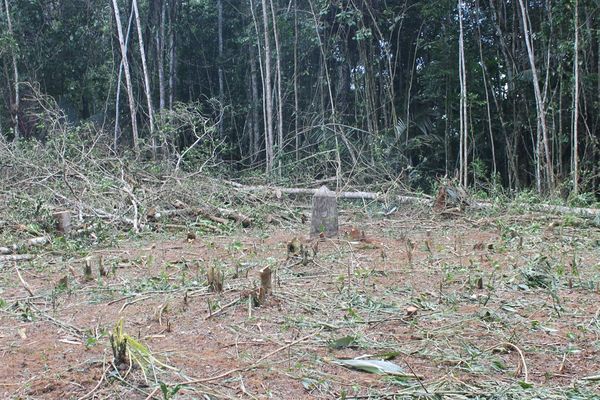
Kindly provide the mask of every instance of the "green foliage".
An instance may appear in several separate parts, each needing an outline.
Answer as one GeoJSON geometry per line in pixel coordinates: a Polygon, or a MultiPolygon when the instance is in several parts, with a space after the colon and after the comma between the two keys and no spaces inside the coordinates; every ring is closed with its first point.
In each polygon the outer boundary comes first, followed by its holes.
{"type": "MultiPolygon", "coordinates": [[[[324,0],[275,4],[266,26],[271,47],[272,87],[275,91],[271,99],[264,99],[266,54],[261,2],[223,4],[222,55],[219,46],[218,14],[215,2],[203,0],[186,1],[165,2],[164,19],[155,1],[139,1],[150,83],[150,94],[156,111],[155,128],[151,130],[143,94],[144,88],[138,39],[132,29],[128,41],[132,80],[142,147],[155,147],[149,154],[158,163],[181,155],[178,166],[189,173],[204,170],[221,176],[264,173],[267,124],[274,128],[275,172],[270,176],[260,175],[260,179],[293,183],[343,175],[349,183],[361,185],[375,181],[398,179],[412,189],[430,191],[436,178],[453,175],[458,165],[459,98],[457,2],[453,1],[371,2],[336,2],[324,0]],[[165,109],[159,111],[160,75],[163,79],[165,109]],[[265,104],[274,105],[273,121],[265,121],[265,104]],[[277,90],[281,86],[281,116],[277,90]],[[283,143],[278,141],[280,121],[283,143]],[[280,59],[280,82],[276,61],[280,59]]],[[[122,85],[120,105],[114,102],[121,57],[114,39],[115,21],[110,2],[17,0],[10,3],[14,34],[0,33],[0,59],[5,66],[6,84],[1,87],[0,123],[4,133],[14,129],[12,55],[16,55],[21,84],[20,129],[21,137],[40,139],[59,147],[56,131],[69,132],[67,141],[75,143],[96,128],[112,139],[114,118],[119,113],[121,127],[117,130],[118,154],[127,154],[131,136],[125,90],[122,85]],[[41,93],[52,98],[61,110],[59,126],[43,116],[48,104],[35,104],[41,93]]],[[[505,185],[509,190],[536,188],[537,115],[532,85],[533,73],[523,42],[517,2],[508,2],[498,11],[491,2],[463,2],[469,137],[469,179],[482,195],[505,185]]],[[[544,79],[545,114],[548,122],[554,171],[566,197],[574,188],[571,176],[574,37],[574,1],[527,2],[538,75],[544,79]]],[[[571,194],[568,203],[576,205],[594,205],[598,200],[598,169],[600,154],[594,132],[598,132],[598,67],[592,58],[581,57],[580,89],[579,144],[580,194],[571,194]]],[[[579,45],[581,54],[595,54],[600,14],[596,2],[580,1],[579,45]]],[[[119,0],[122,18],[119,23],[128,31],[129,3],[119,0]]],[[[77,148],[66,146],[65,155],[77,148]]]]}
{"type": "Polygon", "coordinates": [[[147,382],[147,374],[154,369],[159,369],[164,368],[173,370],[174,368],[158,360],[147,347],[123,331],[123,319],[120,319],[115,325],[110,336],[110,342],[113,354],[115,365],[124,364],[130,362],[139,366],[147,382]]]}
{"type": "Polygon", "coordinates": [[[160,382],[160,386],[161,392],[163,396],[163,400],[170,400],[175,398],[175,396],[179,391],[182,387],[181,385],[177,385],[171,386],[168,385],[163,382],[160,382]]]}

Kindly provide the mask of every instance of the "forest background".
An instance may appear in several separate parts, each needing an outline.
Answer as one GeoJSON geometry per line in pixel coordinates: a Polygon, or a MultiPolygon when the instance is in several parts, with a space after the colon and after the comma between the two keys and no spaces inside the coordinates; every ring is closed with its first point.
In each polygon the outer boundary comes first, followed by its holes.
{"type": "Polygon", "coordinates": [[[382,181],[396,181],[413,190],[431,191],[444,176],[485,195],[496,192],[512,193],[525,190],[563,198],[575,205],[589,205],[598,200],[600,184],[600,6],[594,0],[477,0],[473,1],[363,0],[150,0],[144,1],[2,0],[0,52],[0,131],[5,141],[48,143],[58,134],[47,113],[65,123],[72,141],[94,140],[118,156],[153,160],[191,171],[206,169],[219,176],[254,177],[282,184],[333,180],[365,186],[382,181]]]}

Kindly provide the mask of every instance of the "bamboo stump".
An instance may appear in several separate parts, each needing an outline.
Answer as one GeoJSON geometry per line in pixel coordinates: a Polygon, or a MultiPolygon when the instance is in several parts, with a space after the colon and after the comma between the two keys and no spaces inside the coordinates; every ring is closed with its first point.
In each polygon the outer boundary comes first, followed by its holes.
{"type": "Polygon", "coordinates": [[[332,237],[337,236],[338,232],[338,214],[336,193],[329,190],[326,186],[323,186],[317,190],[313,197],[312,209],[311,228],[310,234],[313,238],[317,236],[332,237]]]}

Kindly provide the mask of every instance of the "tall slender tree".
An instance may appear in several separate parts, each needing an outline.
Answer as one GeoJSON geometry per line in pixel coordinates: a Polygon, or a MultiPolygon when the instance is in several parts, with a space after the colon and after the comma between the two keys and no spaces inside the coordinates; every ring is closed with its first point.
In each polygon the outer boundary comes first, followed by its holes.
{"type": "Polygon", "coordinates": [[[467,88],[464,43],[463,20],[463,0],[458,0],[459,28],[459,71],[460,93],[460,158],[459,156],[460,164],[460,182],[464,187],[468,187],[468,138],[467,97],[467,88]]]}
{"type": "MultiPolygon", "coordinates": [[[[529,62],[531,68],[536,107],[538,122],[538,132],[540,129],[542,133],[541,138],[536,141],[538,147],[536,152],[537,156],[538,170],[541,165],[541,159],[544,159],[545,178],[547,188],[551,190],[554,188],[554,178],[552,158],[550,150],[548,130],[546,119],[546,108],[544,98],[542,97],[535,59],[534,46],[530,30],[528,10],[525,4],[525,0],[519,0],[519,4],[521,11],[523,34],[527,50],[529,62]],[[540,141],[543,145],[543,155],[539,145],[540,141]]],[[[542,190],[540,183],[541,179],[538,177],[538,192],[542,190]]]]}
{"type": "Polygon", "coordinates": [[[276,84],[277,116],[277,126],[278,138],[277,142],[278,154],[278,167],[279,173],[281,173],[282,157],[284,149],[283,126],[283,105],[282,82],[281,57],[281,53],[279,41],[279,35],[277,27],[277,17],[274,5],[273,0],[269,0],[270,9],[271,13],[273,34],[275,46],[275,60],[276,84]]]}
{"type": "MultiPolygon", "coordinates": [[[[124,65],[123,56],[119,64],[119,68],[117,78],[117,84],[115,102],[115,120],[114,129],[113,146],[113,150],[116,151],[118,147],[118,141],[120,133],[120,97],[122,84],[122,80],[124,65]]],[[[134,13],[132,7],[129,17],[125,40],[125,50],[127,51],[134,13]]]]}
{"type": "Polygon", "coordinates": [[[169,36],[169,68],[168,91],[168,106],[170,110],[172,110],[175,97],[177,74],[177,53],[176,49],[177,41],[176,36],[179,4],[178,0],[171,0],[170,3],[171,6],[169,16],[170,25],[169,36]]]}
{"type": "Polygon", "coordinates": [[[273,120],[273,101],[271,75],[271,49],[269,29],[268,4],[267,0],[263,0],[261,5],[262,11],[263,35],[264,50],[263,54],[264,58],[264,68],[263,91],[265,110],[265,123],[266,145],[266,168],[267,176],[271,174],[273,166],[274,156],[273,147],[274,143],[273,120]]]}
{"type": "Polygon", "coordinates": [[[139,136],[137,124],[136,107],[133,92],[133,87],[127,55],[127,49],[125,44],[125,40],[121,23],[121,19],[119,10],[117,0],[112,0],[112,3],[118,37],[126,83],[131,118],[132,140],[133,148],[137,154],[139,151],[139,136]]]}
{"type": "MultiPolygon", "coordinates": [[[[218,16],[217,20],[218,28],[218,76],[219,96],[219,100],[222,107],[224,103],[224,83],[223,60],[223,5],[222,0],[217,0],[217,12],[218,16]]],[[[223,117],[219,121],[219,137],[222,138],[224,137],[224,130],[223,117]]]]}
{"type": "Polygon", "coordinates": [[[147,103],[150,131],[151,135],[154,131],[154,116],[151,95],[150,82],[148,69],[146,59],[142,29],[138,7],[137,0],[132,0],[132,8],[135,16],[138,38],[143,72],[144,84],[144,91],[147,103]]]}
{"type": "MultiPolygon", "coordinates": [[[[17,58],[17,53],[14,46],[11,53],[13,71],[14,101],[9,108],[12,118],[14,134],[14,140],[18,140],[20,136],[19,118],[20,108],[20,103],[19,72],[17,58]]],[[[4,0],[7,23],[8,33],[14,42],[15,37],[12,24],[11,11],[8,0],[4,0]]]]}
{"type": "Polygon", "coordinates": [[[573,69],[574,73],[573,96],[572,131],[572,149],[571,164],[573,187],[573,194],[577,195],[579,190],[579,167],[578,144],[579,140],[578,129],[579,105],[579,5],[578,0],[575,0],[574,7],[574,54],[573,69]]]}

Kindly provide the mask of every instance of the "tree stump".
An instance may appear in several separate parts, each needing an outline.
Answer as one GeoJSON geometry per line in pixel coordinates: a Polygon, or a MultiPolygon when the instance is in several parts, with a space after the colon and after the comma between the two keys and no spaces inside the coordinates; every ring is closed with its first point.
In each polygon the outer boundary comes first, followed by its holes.
{"type": "Polygon", "coordinates": [[[71,229],[71,216],[69,211],[60,211],[53,214],[55,221],[56,230],[62,234],[68,234],[71,229]]]}
{"type": "Polygon", "coordinates": [[[272,291],[272,276],[271,267],[267,266],[260,270],[261,286],[259,290],[259,303],[264,304],[268,295],[270,295],[272,291]]]}
{"type": "Polygon", "coordinates": [[[213,266],[208,268],[207,274],[207,278],[209,289],[210,291],[219,293],[223,291],[224,279],[224,272],[217,268],[213,266]]]}
{"type": "Polygon", "coordinates": [[[88,282],[93,280],[93,271],[92,267],[93,261],[93,257],[87,257],[85,260],[83,271],[84,277],[84,282],[88,282]]]}
{"type": "Polygon", "coordinates": [[[322,186],[313,196],[312,210],[311,227],[310,235],[313,237],[317,236],[332,237],[337,236],[338,232],[338,219],[337,198],[336,193],[329,190],[326,186],[322,186]]]}

